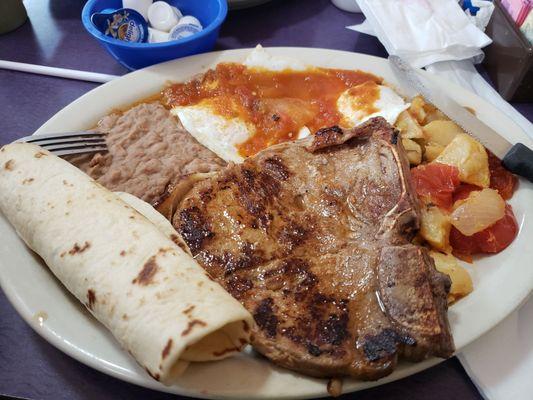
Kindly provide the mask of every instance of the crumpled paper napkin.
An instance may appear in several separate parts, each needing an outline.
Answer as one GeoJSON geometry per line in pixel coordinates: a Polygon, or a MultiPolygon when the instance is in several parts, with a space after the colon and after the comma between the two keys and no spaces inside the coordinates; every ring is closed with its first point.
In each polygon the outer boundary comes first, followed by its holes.
{"type": "Polygon", "coordinates": [[[533,299],[530,299],[526,304],[509,316],[492,330],[465,348],[458,357],[466,371],[485,399],[494,400],[528,400],[533,398],[533,299]]]}
{"type": "Polygon", "coordinates": [[[473,16],[468,8],[465,12],[467,16],[471,21],[475,25],[481,30],[484,31],[489,22],[495,7],[492,1],[484,0],[471,0],[471,5],[477,8],[477,12],[473,16]]]}
{"type": "MultiPolygon", "coordinates": [[[[491,43],[491,39],[472,23],[455,0],[356,0],[376,35],[389,53],[400,56],[416,67],[422,67],[439,61],[468,59],[476,57],[480,62],[483,56],[481,49],[491,43]]],[[[346,27],[361,32],[358,25],[346,27]]],[[[367,33],[363,27],[363,33],[367,33]]]]}

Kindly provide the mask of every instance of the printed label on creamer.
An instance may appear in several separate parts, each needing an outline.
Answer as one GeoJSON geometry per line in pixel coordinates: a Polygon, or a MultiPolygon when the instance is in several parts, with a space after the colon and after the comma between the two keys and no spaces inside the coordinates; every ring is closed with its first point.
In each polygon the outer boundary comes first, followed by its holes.
{"type": "Polygon", "coordinates": [[[147,38],[147,27],[146,22],[142,16],[134,10],[128,9],[120,9],[110,13],[95,13],[91,18],[96,27],[106,35],[116,39],[131,42],[145,42],[147,38]]]}

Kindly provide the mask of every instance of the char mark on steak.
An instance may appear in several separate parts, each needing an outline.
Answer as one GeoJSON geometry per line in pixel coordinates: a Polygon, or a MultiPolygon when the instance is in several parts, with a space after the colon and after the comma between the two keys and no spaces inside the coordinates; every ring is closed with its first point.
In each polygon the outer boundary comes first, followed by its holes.
{"type": "Polygon", "coordinates": [[[379,379],[394,370],[399,356],[415,361],[430,356],[450,357],[454,349],[447,318],[446,298],[450,283],[449,277],[437,272],[426,250],[409,242],[420,224],[417,200],[409,180],[409,166],[396,132],[381,118],[375,118],[354,129],[326,128],[304,139],[271,147],[237,165],[230,165],[216,175],[197,184],[179,204],[172,220],[198,262],[254,315],[256,323],[253,334],[253,345],[260,352],[279,365],[314,376],[325,377],[348,375],[364,379],[379,379]]]}

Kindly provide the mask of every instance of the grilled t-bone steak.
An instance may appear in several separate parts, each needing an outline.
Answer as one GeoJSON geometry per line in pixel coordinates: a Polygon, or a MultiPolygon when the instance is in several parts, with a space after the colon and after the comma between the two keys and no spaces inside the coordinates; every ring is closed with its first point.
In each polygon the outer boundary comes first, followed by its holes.
{"type": "Polygon", "coordinates": [[[425,249],[409,243],[419,226],[417,202],[409,181],[408,163],[396,132],[381,118],[376,118],[348,132],[335,127],[321,130],[314,135],[298,141],[273,146],[240,164],[228,166],[216,175],[197,184],[181,202],[173,218],[173,223],[200,264],[254,315],[256,324],[252,343],[255,349],[279,365],[314,376],[329,377],[348,375],[364,379],[378,379],[393,371],[399,355],[414,361],[430,356],[448,357],[455,351],[447,319],[447,295],[450,285],[448,276],[437,272],[425,249]]]}

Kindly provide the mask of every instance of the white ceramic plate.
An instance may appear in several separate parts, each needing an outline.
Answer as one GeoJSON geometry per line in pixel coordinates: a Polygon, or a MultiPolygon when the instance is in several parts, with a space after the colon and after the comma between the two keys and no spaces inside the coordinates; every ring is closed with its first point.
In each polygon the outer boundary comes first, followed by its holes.
{"type": "MultiPolygon", "coordinates": [[[[79,361],[107,374],[129,382],[157,390],[205,398],[297,398],[326,396],[326,381],[313,379],[278,368],[269,362],[249,352],[228,360],[194,365],[185,374],[175,386],[166,387],[151,379],[115,341],[111,336],[62,286],[32,252],[28,250],[4,217],[0,214],[0,283],[7,296],[20,314],[37,332],[56,347],[79,361]]],[[[449,317],[457,349],[461,349],[494,326],[523,302],[533,289],[532,247],[533,233],[533,185],[521,179],[519,189],[511,200],[520,228],[519,236],[507,249],[498,255],[486,257],[467,267],[473,278],[475,289],[469,296],[450,308],[449,317]]],[[[242,61],[250,50],[245,49],[211,53],[169,62],[134,72],[96,88],[60,111],[40,128],[37,133],[70,131],[92,127],[103,116],[115,108],[126,105],[155,93],[167,82],[184,80],[222,61],[242,61]]],[[[395,79],[385,59],[346,52],[305,48],[271,48],[273,54],[296,57],[310,64],[328,67],[365,70],[381,76],[394,85],[395,79]]],[[[512,142],[520,141],[533,147],[531,141],[504,115],[491,105],[473,94],[449,82],[435,81],[458,101],[475,109],[479,117],[512,142]]],[[[376,382],[345,381],[344,391],[354,391],[396,380],[437,364],[441,360],[432,359],[417,364],[401,363],[392,375],[376,382]]]]}

